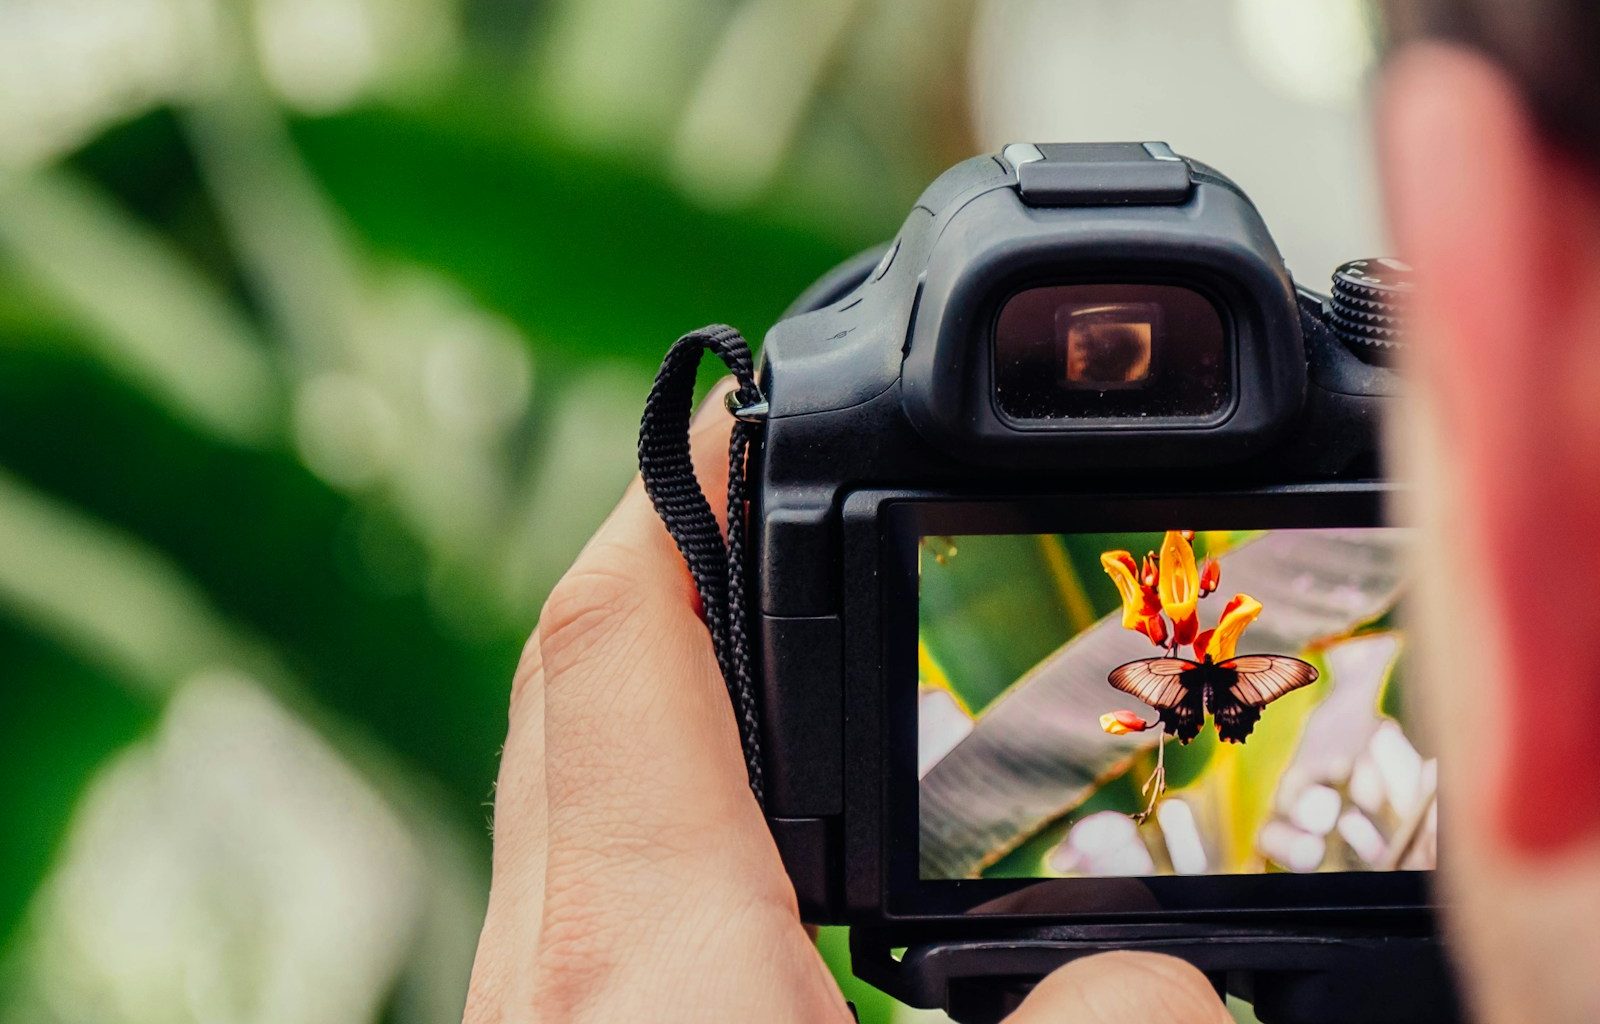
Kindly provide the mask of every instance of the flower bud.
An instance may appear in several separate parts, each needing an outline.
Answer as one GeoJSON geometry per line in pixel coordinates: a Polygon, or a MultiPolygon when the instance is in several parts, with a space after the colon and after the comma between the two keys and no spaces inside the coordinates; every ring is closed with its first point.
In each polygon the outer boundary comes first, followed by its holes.
{"type": "Polygon", "coordinates": [[[1168,630],[1166,621],[1161,615],[1157,614],[1143,620],[1143,624],[1140,628],[1155,646],[1164,646],[1168,638],[1168,630]]]}
{"type": "Polygon", "coordinates": [[[1133,711],[1124,709],[1106,713],[1100,716],[1100,725],[1104,732],[1113,735],[1125,735],[1144,731],[1150,728],[1151,724],[1144,721],[1140,715],[1133,711]]]}
{"type": "Polygon", "coordinates": [[[1202,596],[1208,595],[1216,590],[1220,582],[1220,563],[1214,558],[1208,558],[1204,564],[1200,574],[1199,583],[1200,592],[1202,596]]]}

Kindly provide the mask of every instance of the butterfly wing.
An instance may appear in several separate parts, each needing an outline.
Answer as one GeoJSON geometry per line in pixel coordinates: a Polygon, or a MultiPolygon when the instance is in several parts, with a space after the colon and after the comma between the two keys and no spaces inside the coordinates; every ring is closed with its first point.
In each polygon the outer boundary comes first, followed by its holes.
{"type": "Polygon", "coordinates": [[[1171,708],[1178,705],[1189,687],[1184,674],[1202,668],[1200,664],[1180,658],[1149,658],[1126,663],[1109,672],[1108,680],[1112,686],[1135,697],[1157,709],[1171,708]]]}
{"type": "Polygon", "coordinates": [[[1185,744],[1198,735],[1204,720],[1203,687],[1194,673],[1203,667],[1198,663],[1176,658],[1151,658],[1127,663],[1112,670],[1107,679],[1113,687],[1130,694],[1154,708],[1167,731],[1185,744]]]}
{"type": "Polygon", "coordinates": [[[1220,738],[1230,742],[1243,742],[1259,719],[1262,708],[1285,694],[1314,682],[1319,677],[1316,668],[1299,659],[1278,655],[1247,655],[1220,662],[1207,690],[1207,708],[1213,716],[1220,738]]]}
{"type": "Polygon", "coordinates": [[[1223,661],[1217,667],[1237,673],[1237,678],[1231,685],[1231,695],[1244,704],[1260,709],[1287,693],[1316,681],[1319,677],[1317,669],[1308,663],[1296,658],[1279,655],[1247,655],[1223,661]]]}

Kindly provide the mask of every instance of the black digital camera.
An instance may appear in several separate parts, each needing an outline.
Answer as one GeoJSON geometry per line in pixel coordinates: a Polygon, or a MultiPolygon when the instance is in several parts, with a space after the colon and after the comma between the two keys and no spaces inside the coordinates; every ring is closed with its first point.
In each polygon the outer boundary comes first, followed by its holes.
{"type": "Polygon", "coordinates": [[[894,241],[819,280],[764,338],[757,402],[735,409],[749,430],[748,559],[732,569],[755,599],[749,623],[765,812],[807,921],[850,924],[856,974],[914,1005],[943,1006],[961,1021],[997,1020],[1034,982],[1067,959],[1107,949],[1155,949],[1184,957],[1249,1000],[1267,1024],[1453,1020],[1456,1012],[1435,940],[1427,883],[1436,855],[1435,763],[1410,721],[1404,683],[1404,531],[1384,522],[1392,487],[1379,468],[1379,416],[1399,392],[1389,356],[1402,341],[1407,267],[1385,259],[1342,266],[1327,297],[1296,286],[1250,198],[1223,174],[1158,144],[1014,145],[950,168],[922,194],[894,241]]]}

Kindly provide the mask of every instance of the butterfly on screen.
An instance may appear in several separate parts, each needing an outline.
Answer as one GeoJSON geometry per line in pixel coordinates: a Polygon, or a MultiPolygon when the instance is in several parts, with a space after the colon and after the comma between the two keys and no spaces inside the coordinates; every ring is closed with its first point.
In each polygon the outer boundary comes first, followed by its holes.
{"type": "Polygon", "coordinates": [[[1211,714],[1221,740],[1242,743],[1252,731],[1264,707],[1285,694],[1316,681],[1318,669],[1300,659],[1278,655],[1244,655],[1213,663],[1209,656],[1202,663],[1175,657],[1152,658],[1129,662],[1110,671],[1109,684],[1155,708],[1165,729],[1184,744],[1194,739],[1201,731],[1207,713],[1211,714]]]}

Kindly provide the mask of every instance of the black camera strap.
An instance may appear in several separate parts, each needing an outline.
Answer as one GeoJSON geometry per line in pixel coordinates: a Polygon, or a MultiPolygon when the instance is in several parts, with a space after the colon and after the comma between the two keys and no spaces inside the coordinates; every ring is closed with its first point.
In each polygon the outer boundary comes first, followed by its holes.
{"type": "Polygon", "coordinates": [[[735,712],[751,790],[759,804],[764,805],[759,725],[747,627],[744,554],[746,530],[746,458],[753,433],[766,407],[755,379],[751,349],[739,331],[726,325],[712,325],[680,337],[668,351],[649,394],[641,422],[638,452],[642,480],[657,512],[685,560],[701,600],[704,620],[735,712]],[[728,397],[728,408],[735,418],[729,450],[726,540],[696,477],[690,451],[690,424],[697,370],[704,352],[710,351],[728,367],[739,385],[728,397]]]}

